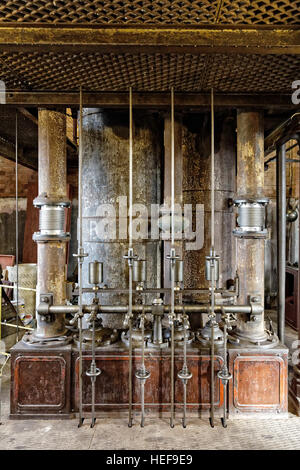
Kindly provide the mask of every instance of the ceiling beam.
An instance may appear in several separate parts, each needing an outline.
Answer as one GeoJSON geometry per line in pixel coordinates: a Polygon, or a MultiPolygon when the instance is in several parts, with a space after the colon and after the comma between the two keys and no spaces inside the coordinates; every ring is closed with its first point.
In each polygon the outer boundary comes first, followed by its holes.
{"type": "MultiPolygon", "coordinates": [[[[19,146],[18,151],[18,163],[23,166],[24,166],[33,170],[37,170],[38,165],[37,158],[37,154],[32,152],[26,152],[23,148],[19,146]]],[[[15,162],[16,156],[16,152],[14,144],[0,137],[0,156],[9,160],[15,162]]]]}
{"type": "Polygon", "coordinates": [[[52,25],[9,23],[0,23],[0,52],[71,52],[76,54],[81,52],[116,53],[201,53],[278,54],[300,54],[300,30],[298,26],[287,25],[283,26],[258,26],[234,25],[185,26],[180,28],[171,26],[156,27],[96,25],[92,26],[74,25],[52,25]]]}
{"type": "MultiPolygon", "coordinates": [[[[7,91],[6,98],[6,105],[22,106],[27,107],[43,106],[52,107],[78,107],[79,103],[79,92],[29,92],[7,91]]],[[[218,107],[229,107],[234,108],[240,107],[277,108],[296,109],[291,100],[291,95],[287,94],[215,94],[215,105],[218,107]]],[[[83,92],[83,105],[87,107],[120,108],[127,108],[129,104],[128,92],[83,92]]],[[[158,92],[148,93],[134,92],[133,97],[133,103],[136,108],[168,109],[170,105],[170,97],[168,92],[156,93],[158,92]]],[[[175,93],[175,106],[178,108],[195,109],[210,106],[210,94],[196,93],[178,93],[175,93]]]]}

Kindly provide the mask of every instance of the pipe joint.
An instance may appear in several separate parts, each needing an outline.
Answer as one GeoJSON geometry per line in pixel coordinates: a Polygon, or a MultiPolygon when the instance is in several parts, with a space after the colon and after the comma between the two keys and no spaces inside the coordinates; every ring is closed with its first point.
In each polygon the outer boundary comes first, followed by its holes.
{"type": "Polygon", "coordinates": [[[233,233],[236,237],[243,238],[267,238],[268,234],[265,221],[266,215],[266,207],[269,202],[268,198],[260,197],[262,198],[238,198],[234,200],[234,205],[238,208],[237,226],[233,233]]]}
{"type": "Polygon", "coordinates": [[[70,207],[70,201],[66,199],[53,198],[47,197],[48,196],[43,194],[37,197],[33,202],[34,206],[40,209],[39,220],[39,232],[35,232],[33,235],[33,240],[37,242],[62,241],[66,241],[70,240],[70,233],[65,232],[65,209],[70,207]]]}

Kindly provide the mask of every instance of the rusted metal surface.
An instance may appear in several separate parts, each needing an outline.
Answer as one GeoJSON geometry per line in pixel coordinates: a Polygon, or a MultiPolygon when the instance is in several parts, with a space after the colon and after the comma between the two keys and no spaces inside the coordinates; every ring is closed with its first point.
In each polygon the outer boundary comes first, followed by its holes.
{"type": "MultiPolygon", "coordinates": [[[[65,115],[55,111],[39,109],[39,170],[38,174],[39,184],[39,195],[45,195],[49,198],[60,198],[65,200],[67,198],[66,167],[66,120],[65,115]]],[[[62,305],[65,301],[65,275],[66,253],[66,243],[55,241],[51,241],[46,243],[38,243],[38,272],[37,297],[41,293],[53,293],[54,297],[54,304],[62,305]]],[[[37,328],[34,335],[39,338],[44,338],[63,335],[65,333],[64,320],[64,315],[58,315],[54,317],[52,322],[48,322],[39,315],[37,315],[37,328]]]]}
{"type": "MultiPolygon", "coordinates": [[[[249,197],[259,197],[264,195],[264,137],[263,116],[261,112],[238,110],[237,117],[237,186],[236,191],[238,197],[244,196],[249,197]]],[[[240,294],[238,299],[238,303],[242,304],[249,302],[249,296],[255,297],[260,296],[262,304],[264,301],[264,240],[254,239],[245,239],[237,238],[237,258],[236,260],[237,270],[240,280],[240,294]]],[[[249,321],[249,316],[245,315],[239,315],[237,323],[237,334],[254,340],[264,338],[264,316],[260,316],[260,321],[249,321]]]]}
{"type": "MultiPolygon", "coordinates": [[[[11,414],[11,418],[30,418],[39,416],[57,418],[72,416],[77,409],[78,401],[78,350],[69,346],[53,349],[33,350],[29,347],[23,348],[19,342],[12,350],[11,414]]],[[[229,368],[234,380],[229,382],[229,412],[234,414],[263,413],[287,413],[287,349],[281,346],[268,351],[246,350],[236,349],[232,345],[229,349],[229,368]]],[[[118,410],[127,411],[128,403],[128,351],[119,343],[102,351],[98,350],[96,356],[97,365],[102,371],[96,383],[96,412],[107,411],[113,415],[118,410]]],[[[146,349],[146,367],[152,372],[145,388],[146,413],[156,413],[169,410],[170,366],[170,350],[152,351],[146,349]]],[[[190,412],[201,412],[209,409],[210,391],[210,358],[206,351],[193,347],[187,353],[188,365],[193,374],[188,386],[187,405],[190,412]]],[[[84,407],[86,412],[90,412],[91,396],[90,380],[84,373],[83,378],[84,407]]],[[[224,394],[223,386],[216,377],[215,388],[216,411],[222,409],[224,394]]],[[[140,386],[133,373],[133,387],[134,409],[140,410],[140,386]]],[[[175,401],[178,412],[182,410],[182,383],[176,378],[175,389],[175,401]]],[[[181,370],[183,357],[181,350],[176,350],[175,372],[181,370]]],[[[90,352],[85,351],[83,362],[83,371],[88,370],[91,359],[90,352]]],[[[222,366],[222,357],[217,351],[215,359],[215,374],[222,366]]],[[[140,366],[141,356],[139,351],[135,351],[133,365],[134,370],[140,366]]]]}
{"type": "MultiPolygon", "coordinates": [[[[209,115],[187,115],[183,122],[183,200],[185,204],[193,204],[194,212],[197,204],[204,204],[204,245],[198,250],[184,251],[185,286],[189,288],[208,288],[205,278],[205,256],[209,254],[210,242],[210,163],[210,148],[209,115]]],[[[227,280],[234,277],[234,269],[235,253],[232,232],[234,225],[233,209],[228,204],[228,200],[233,198],[235,187],[235,123],[233,118],[229,115],[218,114],[216,118],[215,161],[215,205],[216,209],[215,218],[216,227],[215,232],[215,242],[216,252],[221,255],[220,272],[220,286],[225,285],[227,280]]]]}
{"type": "Polygon", "coordinates": [[[5,25],[1,23],[0,28],[0,40],[1,50],[12,52],[19,51],[21,46],[23,52],[43,51],[62,52],[74,51],[78,52],[93,52],[110,53],[114,52],[149,53],[157,52],[158,48],[161,52],[174,53],[227,53],[290,54],[297,54],[300,50],[299,42],[300,33],[298,28],[291,25],[285,27],[279,26],[274,27],[262,26],[258,28],[242,25],[238,27],[216,25],[195,27],[183,25],[179,28],[168,26],[155,27],[127,26],[118,27],[102,25],[98,27],[52,25],[52,27],[43,26],[36,24],[24,26],[19,23],[12,25],[5,25]]]}
{"type": "Polygon", "coordinates": [[[264,138],[263,117],[262,112],[238,110],[237,117],[237,153],[238,157],[237,164],[237,192],[239,195],[258,196],[263,196],[264,186],[264,163],[263,159],[264,155],[264,138]]]}
{"type": "Polygon", "coordinates": [[[229,367],[230,371],[233,375],[233,380],[229,382],[229,412],[234,414],[241,413],[286,413],[288,410],[288,382],[287,378],[288,370],[288,350],[280,346],[273,350],[257,352],[248,350],[242,352],[233,348],[229,348],[229,367]]]}
{"type": "MultiPolygon", "coordinates": [[[[182,115],[176,115],[174,122],[174,155],[175,179],[174,188],[175,204],[179,204],[183,211],[183,194],[182,190],[183,174],[182,137],[182,115]]],[[[169,115],[164,118],[164,162],[163,167],[164,171],[163,180],[163,200],[167,207],[171,208],[171,120],[169,115]]],[[[163,285],[160,287],[171,288],[170,266],[170,262],[167,258],[170,252],[171,246],[171,240],[167,240],[163,242],[163,285]]],[[[183,240],[175,240],[175,245],[176,253],[182,260],[183,254],[183,240]]],[[[170,295],[166,294],[164,297],[166,303],[170,302],[170,295]]]]}
{"type": "MultiPolygon", "coordinates": [[[[96,410],[109,410],[128,409],[128,352],[119,351],[97,352],[96,357],[97,366],[103,371],[96,382],[96,410]]],[[[150,353],[146,351],[145,366],[152,373],[145,387],[145,406],[148,411],[168,411],[170,398],[170,351],[150,353]]],[[[196,350],[188,352],[187,358],[190,370],[194,374],[187,388],[187,405],[189,409],[194,410],[208,409],[210,405],[210,357],[196,350]]],[[[177,372],[182,369],[183,358],[182,353],[177,351],[175,355],[175,402],[179,410],[182,406],[183,398],[182,382],[177,377],[177,372]]],[[[223,387],[216,375],[222,366],[223,360],[221,356],[216,355],[215,362],[215,408],[221,408],[223,404],[223,387]]],[[[141,355],[135,352],[133,360],[133,402],[136,409],[140,409],[140,384],[134,373],[141,363],[141,355]]],[[[89,380],[84,373],[83,388],[83,401],[86,411],[90,411],[91,395],[91,388],[89,380]]],[[[78,404],[78,360],[76,352],[73,360],[74,374],[72,387],[75,387],[75,401],[74,406],[76,411],[78,404]]],[[[83,371],[88,370],[91,358],[87,352],[83,359],[83,371]]]]}
{"type": "MultiPolygon", "coordinates": [[[[123,257],[127,250],[127,242],[128,180],[129,176],[128,153],[128,139],[129,135],[128,122],[128,113],[102,111],[98,109],[90,108],[84,110],[83,125],[83,235],[84,249],[89,255],[83,265],[83,281],[84,287],[88,287],[88,263],[96,259],[104,263],[104,283],[110,287],[123,288],[128,287],[128,266],[123,257]],[[97,224],[101,223],[100,214],[101,204],[111,204],[117,218],[115,239],[112,228],[108,229],[108,239],[101,233],[97,232],[97,224]],[[119,213],[121,200],[118,198],[127,196],[127,207],[119,213]],[[125,237],[118,232],[121,221],[125,227],[125,237]],[[119,215],[124,219],[119,220],[119,215]]],[[[160,171],[162,128],[161,122],[155,114],[146,114],[134,111],[133,115],[134,123],[133,150],[133,204],[144,204],[151,216],[151,204],[160,204],[160,171]]],[[[147,259],[147,287],[156,287],[160,277],[160,255],[157,249],[157,240],[151,240],[149,234],[149,239],[134,240],[134,252],[142,259],[147,259]]],[[[104,295],[100,301],[104,304],[127,304],[128,300],[127,296],[113,295],[104,295]]],[[[103,315],[104,326],[122,328],[122,315],[103,315]]],[[[83,303],[90,301],[92,296],[85,293],[83,303]]]]}
{"type": "Polygon", "coordinates": [[[66,346],[62,348],[48,350],[44,348],[40,351],[22,347],[22,343],[18,343],[12,350],[11,369],[12,369],[11,392],[11,406],[10,417],[14,419],[21,419],[40,416],[49,417],[57,417],[59,418],[69,416],[70,410],[71,351],[71,346],[66,346]]]}
{"type": "Polygon", "coordinates": [[[39,139],[38,143],[39,161],[39,194],[45,193],[49,197],[66,198],[67,194],[66,179],[66,119],[64,114],[54,111],[39,109],[39,139]]]}
{"type": "Polygon", "coordinates": [[[142,3],[138,0],[131,0],[130,6],[121,2],[116,2],[109,0],[66,0],[60,3],[46,0],[35,0],[34,7],[31,0],[6,0],[0,7],[0,21],[6,24],[17,21],[19,25],[23,23],[33,22],[39,24],[69,24],[75,26],[79,24],[94,25],[120,24],[141,25],[161,25],[168,24],[182,26],[189,24],[196,25],[203,24],[223,23],[232,25],[237,24],[261,25],[270,24],[299,24],[300,18],[298,1],[288,0],[245,0],[241,3],[237,0],[183,0],[179,2],[152,0],[146,0],[142,3]]]}
{"type": "MultiPolygon", "coordinates": [[[[291,101],[291,95],[283,93],[271,94],[259,94],[253,90],[253,94],[249,95],[242,92],[238,95],[230,93],[230,84],[228,83],[229,92],[225,93],[214,94],[215,107],[228,108],[236,107],[263,108],[273,108],[288,109],[295,108],[291,101]]],[[[64,91],[41,91],[37,92],[31,91],[23,91],[11,90],[7,95],[6,110],[8,105],[40,106],[78,106],[78,93],[72,92],[68,90],[64,91]]],[[[114,92],[95,92],[85,91],[83,98],[84,106],[104,108],[128,108],[128,93],[118,91],[114,92]]],[[[134,96],[136,108],[168,109],[170,105],[169,94],[161,92],[153,92],[144,93],[135,91],[134,96]]],[[[180,108],[185,109],[208,108],[210,101],[210,95],[202,92],[196,93],[192,93],[189,91],[185,93],[176,93],[174,99],[176,109],[180,108]]]]}
{"type": "MultiPolygon", "coordinates": [[[[61,305],[65,304],[65,274],[66,252],[66,244],[61,242],[38,243],[38,293],[53,293],[54,297],[54,304],[61,305]]],[[[37,329],[35,335],[36,337],[44,338],[63,335],[66,332],[64,315],[55,315],[53,323],[41,319],[41,315],[37,315],[37,329]]]]}

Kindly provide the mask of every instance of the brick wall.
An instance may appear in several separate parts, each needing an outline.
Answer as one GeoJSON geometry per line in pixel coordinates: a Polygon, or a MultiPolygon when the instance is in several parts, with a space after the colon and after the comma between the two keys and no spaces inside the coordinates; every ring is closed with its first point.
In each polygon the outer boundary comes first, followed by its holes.
{"type": "MultiPolygon", "coordinates": [[[[15,186],[15,163],[0,156],[0,198],[14,197],[16,189],[15,186]]],[[[18,193],[19,197],[27,197],[27,191],[29,183],[37,181],[38,175],[36,171],[32,170],[21,165],[18,165],[18,193]]]]}

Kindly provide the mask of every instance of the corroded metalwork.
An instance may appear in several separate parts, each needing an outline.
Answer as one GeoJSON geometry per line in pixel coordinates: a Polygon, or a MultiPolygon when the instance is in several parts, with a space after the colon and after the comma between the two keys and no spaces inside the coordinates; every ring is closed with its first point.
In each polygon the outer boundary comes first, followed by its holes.
{"type": "MultiPolygon", "coordinates": [[[[84,82],[86,91],[111,91],[125,92],[131,84],[135,91],[145,92],[168,91],[173,83],[176,87],[176,92],[208,92],[212,86],[220,93],[291,93],[291,77],[296,77],[299,67],[299,56],[285,53],[280,55],[267,54],[261,55],[248,53],[247,55],[219,53],[211,56],[210,65],[205,74],[205,80],[202,76],[207,54],[195,54],[191,51],[186,53],[162,53],[158,51],[151,53],[108,53],[102,54],[96,51],[92,53],[69,53],[40,52],[26,53],[22,48],[22,52],[10,53],[0,52],[1,72],[1,79],[5,81],[7,89],[14,90],[50,90],[58,92],[75,90],[84,82]]],[[[91,108],[96,106],[95,97],[89,102],[91,108]]],[[[74,104],[78,104],[77,94],[74,98],[74,104]]],[[[126,104],[128,107],[128,99],[126,95],[126,104]]],[[[194,103],[195,97],[189,101],[194,103]]],[[[273,97],[270,105],[275,102],[273,97]]],[[[206,105],[210,104],[208,97],[206,105]]],[[[59,97],[53,96],[54,101],[59,97]]]]}
{"type": "Polygon", "coordinates": [[[65,0],[58,2],[46,0],[36,0],[34,3],[28,0],[7,0],[0,8],[0,21],[5,22],[67,23],[72,24],[84,23],[95,24],[176,24],[180,25],[191,24],[210,24],[215,22],[233,24],[296,24],[300,22],[300,5],[298,1],[286,0],[259,0],[251,1],[225,0],[221,2],[217,0],[169,0],[165,1],[153,0],[147,0],[142,3],[138,0],[134,0],[129,3],[122,1],[107,0],[103,1],[97,0],[88,0],[83,2],[79,0],[65,0]]]}

